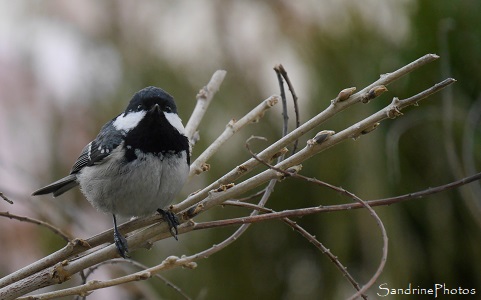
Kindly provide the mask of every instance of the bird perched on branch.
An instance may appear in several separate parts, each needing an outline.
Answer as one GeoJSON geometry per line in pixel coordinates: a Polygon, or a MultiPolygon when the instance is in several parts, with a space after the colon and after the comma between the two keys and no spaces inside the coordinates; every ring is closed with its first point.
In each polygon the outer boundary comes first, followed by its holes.
{"type": "Polygon", "coordinates": [[[114,241],[120,255],[125,258],[128,254],[128,243],[118,230],[116,216],[146,216],[156,211],[160,213],[169,225],[172,234],[176,239],[178,221],[174,214],[166,209],[180,191],[188,176],[190,161],[190,147],[181,120],[177,114],[177,110],[173,97],[161,89],[154,87],[147,87],[136,93],[130,101],[125,111],[104,125],[95,139],[85,146],[77,160],[74,164],[69,175],[36,191],[31,195],[39,195],[52,193],[54,197],[58,196],[78,185],[89,202],[99,210],[113,215],[114,229],[114,241]]]}

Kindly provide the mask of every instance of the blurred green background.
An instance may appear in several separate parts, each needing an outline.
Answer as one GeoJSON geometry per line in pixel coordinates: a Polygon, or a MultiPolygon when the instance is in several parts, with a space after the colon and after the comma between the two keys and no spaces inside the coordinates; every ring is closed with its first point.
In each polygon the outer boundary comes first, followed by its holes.
{"type": "MultiPolygon", "coordinates": [[[[201,139],[193,151],[194,158],[214,140],[231,118],[239,118],[264,99],[279,92],[273,65],[283,63],[298,93],[302,123],[325,108],[341,89],[354,86],[359,89],[376,80],[381,74],[392,71],[427,53],[438,53],[442,58],[388,86],[390,91],[367,105],[357,105],[337,116],[301,140],[300,145],[322,129],[339,131],[387,105],[394,96],[406,98],[450,76],[458,80],[454,86],[422,102],[420,107],[408,109],[403,117],[386,121],[374,132],[355,141],[347,141],[305,162],[301,173],[345,188],[366,200],[399,195],[451,182],[480,170],[481,3],[477,0],[435,1],[393,0],[385,1],[203,1],[1,1],[0,7],[0,190],[16,202],[12,205],[0,201],[0,210],[45,220],[80,238],[85,238],[111,227],[110,217],[94,211],[77,190],[57,199],[29,197],[32,191],[67,174],[83,146],[96,135],[101,125],[119,113],[137,90],[149,85],[162,87],[174,96],[185,125],[195,104],[195,95],[217,69],[227,70],[227,76],[200,128],[201,139]]],[[[389,257],[384,271],[368,294],[374,299],[384,292],[377,287],[385,282],[389,288],[434,288],[435,284],[472,289],[481,294],[481,192],[479,181],[460,189],[421,199],[376,209],[386,227],[389,238],[389,257]]],[[[234,244],[206,260],[200,260],[196,270],[173,270],[162,274],[194,299],[342,299],[355,291],[332,263],[308,242],[281,222],[271,221],[254,225],[234,244]]],[[[335,254],[361,285],[369,280],[379,264],[382,243],[378,226],[365,210],[356,210],[309,216],[296,220],[335,254]]],[[[62,247],[64,242],[46,230],[13,220],[1,219],[1,240],[0,277],[5,275],[62,247]]],[[[234,138],[210,161],[212,170],[189,183],[182,196],[206,185],[248,158],[243,142],[252,134],[265,136],[272,142],[281,136],[281,111],[277,108],[268,112],[259,124],[251,125],[234,138]]],[[[343,203],[351,201],[333,192],[298,180],[286,180],[278,184],[267,206],[277,210],[343,203]]],[[[171,239],[157,243],[151,251],[137,251],[132,257],[148,265],[154,265],[170,255],[193,254],[221,241],[236,229],[222,228],[181,235],[179,243],[171,239]]],[[[182,299],[179,294],[157,280],[97,291],[88,299],[182,299]]],[[[235,208],[217,208],[199,217],[199,221],[215,220],[249,213],[235,208]]],[[[126,273],[124,267],[116,265],[98,269],[90,279],[106,279],[126,273]]],[[[388,299],[409,299],[405,296],[391,295],[388,299]]]]}

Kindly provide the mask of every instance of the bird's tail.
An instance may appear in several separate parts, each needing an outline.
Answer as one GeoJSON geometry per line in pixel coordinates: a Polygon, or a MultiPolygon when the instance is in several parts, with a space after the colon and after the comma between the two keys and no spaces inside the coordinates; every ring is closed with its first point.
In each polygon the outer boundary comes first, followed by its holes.
{"type": "Polygon", "coordinates": [[[41,195],[46,194],[53,193],[53,196],[56,197],[60,195],[74,187],[78,185],[77,178],[76,174],[71,174],[51,184],[39,189],[32,193],[32,196],[41,195]]]}

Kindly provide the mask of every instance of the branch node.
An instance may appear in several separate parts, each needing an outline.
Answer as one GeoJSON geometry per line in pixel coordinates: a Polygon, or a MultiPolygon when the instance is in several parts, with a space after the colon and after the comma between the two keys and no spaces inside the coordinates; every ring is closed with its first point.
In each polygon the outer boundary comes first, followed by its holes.
{"type": "Polygon", "coordinates": [[[399,98],[395,97],[394,97],[390,106],[387,110],[386,113],[388,118],[393,119],[394,119],[399,116],[401,116],[403,115],[399,108],[400,101],[399,98]]]}
{"type": "Polygon", "coordinates": [[[195,269],[197,267],[197,263],[193,262],[191,262],[189,263],[184,265],[185,268],[191,269],[195,269]]]}
{"type": "Polygon", "coordinates": [[[281,174],[281,178],[278,180],[280,181],[288,177],[298,173],[302,170],[302,165],[300,164],[301,165],[296,165],[289,168],[285,170],[285,172],[281,174]]]}
{"type": "Polygon", "coordinates": [[[381,123],[377,122],[370,127],[366,128],[361,131],[361,135],[367,134],[371,132],[377,128],[380,124],[381,123]]]}
{"type": "Polygon", "coordinates": [[[266,103],[268,107],[272,107],[278,103],[279,99],[279,97],[277,96],[273,97],[271,97],[267,99],[266,103]]]}
{"type": "Polygon", "coordinates": [[[187,210],[185,214],[183,214],[183,219],[186,220],[190,219],[199,213],[204,207],[203,203],[199,203],[199,204],[187,210]]]}
{"type": "Polygon", "coordinates": [[[277,159],[277,158],[282,156],[288,152],[289,150],[285,147],[281,149],[271,157],[270,161],[277,159]]]}
{"type": "Polygon", "coordinates": [[[210,164],[204,163],[201,165],[201,170],[202,172],[206,172],[210,170],[210,164]]]}
{"type": "Polygon", "coordinates": [[[220,186],[215,190],[213,191],[216,192],[223,192],[235,186],[235,184],[234,183],[230,183],[228,184],[224,184],[220,186]]]}
{"type": "Polygon", "coordinates": [[[193,169],[193,173],[194,175],[198,175],[202,173],[206,172],[210,170],[210,164],[204,163],[202,163],[200,167],[196,168],[193,169]]]}
{"type": "Polygon", "coordinates": [[[363,103],[369,103],[369,101],[379,96],[388,90],[384,85],[379,85],[372,88],[366,93],[362,96],[360,101],[363,103]]]}
{"type": "Polygon", "coordinates": [[[356,90],[356,87],[349,87],[351,88],[347,88],[340,91],[337,97],[333,100],[330,102],[333,104],[347,100],[356,90]]]}
{"type": "Polygon", "coordinates": [[[175,261],[176,264],[181,266],[185,268],[193,269],[197,267],[197,263],[191,261],[190,258],[185,255],[180,255],[182,256],[175,261]]]}
{"type": "Polygon", "coordinates": [[[87,282],[86,285],[91,286],[97,285],[102,282],[98,280],[91,280],[87,282]]]}
{"type": "Polygon", "coordinates": [[[147,271],[145,272],[141,272],[143,273],[138,274],[137,279],[140,280],[146,280],[152,277],[152,273],[147,271]]]}
{"type": "Polygon", "coordinates": [[[70,273],[65,270],[64,267],[64,266],[68,265],[68,261],[65,260],[57,264],[53,269],[53,270],[50,275],[52,280],[56,283],[59,284],[69,280],[71,278],[70,273]]]}
{"type": "Polygon", "coordinates": [[[237,167],[237,172],[235,172],[239,175],[240,175],[248,171],[248,169],[245,165],[241,165],[237,167]]]}
{"type": "Polygon", "coordinates": [[[172,265],[176,263],[179,259],[179,257],[175,256],[172,256],[174,255],[168,257],[162,262],[168,265],[172,265]]]}
{"type": "Polygon", "coordinates": [[[335,131],[328,130],[324,130],[316,134],[314,138],[308,140],[307,142],[307,146],[312,146],[321,144],[326,141],[329,137],[335,134],[335,131]]]}
{"type": "Polygon", "coordinates": [[[85,240],[77,238],[75,238],[71,243],[74,248],[78,247],[88,249],[92,248],[90,244],[85,240]]]}
{"type": "Polygon", "coordinates": [[[234,117],[233,119],[230,120],[226,126],[227,128],[231,128],[231,130],[237,121],[234,117]]]}
{"type": "Polygon", "coordinates": [[[200,89],[196,96],[196,99],[199,100],[205,101],[207,98],[208,90],[207,86],[204,86],[204,87],[200,89]]]}

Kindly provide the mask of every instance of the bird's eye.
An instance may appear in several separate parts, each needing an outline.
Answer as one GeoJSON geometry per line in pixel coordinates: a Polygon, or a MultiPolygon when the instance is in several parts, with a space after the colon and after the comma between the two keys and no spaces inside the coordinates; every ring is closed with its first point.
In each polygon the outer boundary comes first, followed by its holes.
{"type": "Polygon", "coordinates": [[[166,106],[165,108],[165,112],[170,113],[172,112],[172,108],[170,106],[166,106]]]}
{"type": "Polygon", "coordinates": [[[143,108],[143,106],[142,105],[138,105],[137,107],[137,111],[141,111],[143,108]]]}

